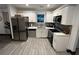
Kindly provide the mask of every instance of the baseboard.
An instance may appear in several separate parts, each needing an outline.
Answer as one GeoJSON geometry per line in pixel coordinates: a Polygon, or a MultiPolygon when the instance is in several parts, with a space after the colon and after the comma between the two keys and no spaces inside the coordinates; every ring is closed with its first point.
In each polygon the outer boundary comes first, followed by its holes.
{"type": "Polygon", "coordinates": [[[76,51],[72,51],[69,49],[65,50],[72,55],[75,55],[76,53],[76,51]]]}
{"type": "Polygon", "coordinates": [[[19,41],[24,42],[28,40],[18,40],[12,39],[12,41],[19,41]]]}
{"type": "Polygon", "coordinates": [[[10,36],[12,34],[0,34],[0,36],[10,36]]]}
{"type": "Polygon", "coordinates": [[[0,34],[0,36],[10,36],[10,38],[12,38],[11,34],[0,34]]]}

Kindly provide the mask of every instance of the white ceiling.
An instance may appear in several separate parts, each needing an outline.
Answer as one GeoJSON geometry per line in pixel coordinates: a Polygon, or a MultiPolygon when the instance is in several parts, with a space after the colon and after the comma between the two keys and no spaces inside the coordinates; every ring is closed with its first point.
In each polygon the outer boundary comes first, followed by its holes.
{"type": "Polygon", "coordinates": [[[6,9],[7,7],[7,5],[5,4],[0,4],[0,9],[6,9]]]}
{"type": "Polygon", "coordinates": [[[29,6],[26,6],[26,4],[13,4],[14,7],[20,10],[54,10],[62,5],[63,4],[50,4],[49,8],[48,6],[47,8],[47,4],[29,4],[29,6]]]}

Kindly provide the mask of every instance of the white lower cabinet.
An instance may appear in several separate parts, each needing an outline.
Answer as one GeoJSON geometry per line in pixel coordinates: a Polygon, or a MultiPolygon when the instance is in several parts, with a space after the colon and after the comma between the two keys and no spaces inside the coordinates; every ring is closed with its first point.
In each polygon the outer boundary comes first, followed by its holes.
{"type": "Polygon", "coordinates": [[[47,29],[43,29],[41,35],[42,33],[42,37],[47,37],[48,33],[48,30],[47,29]]]}
{"type": "Polygon", "coordinates": [[[36,37],[47,37],[48,34],[48,30],[44,28],[38,28],[36,31],[36,37]]]}
{"type": "Polygon", "coordinates": [[[66,51],[66,49],[69,39],[69,35],[62,33],[54,33],[53,38],[53,46],[54,48],[57,52],[66,51]]]}
{"type": "Polygon", "coordinates": [[[36,29],[36,37],[41,37],[41,30],[40,29],[36,29]]]}

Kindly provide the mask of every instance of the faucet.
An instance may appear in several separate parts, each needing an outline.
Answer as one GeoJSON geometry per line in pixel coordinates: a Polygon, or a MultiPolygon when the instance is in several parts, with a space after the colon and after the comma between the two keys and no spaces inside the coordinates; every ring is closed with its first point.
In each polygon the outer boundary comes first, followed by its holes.
{"type": "Polygon", "coordinates": [[[32,28],[32,23],[31,26],[32,28]]]}

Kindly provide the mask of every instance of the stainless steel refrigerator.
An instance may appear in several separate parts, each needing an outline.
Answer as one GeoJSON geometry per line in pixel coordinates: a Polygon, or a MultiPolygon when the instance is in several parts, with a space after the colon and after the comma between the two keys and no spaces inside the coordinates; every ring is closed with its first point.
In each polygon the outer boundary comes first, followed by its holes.
{"type": "Polygon", "coordinates": [[[13,29],[14,36],[14,40],[27,40],[28,38],[28,33],[29,21],[29,17],[24,17],[20,15],[15,15],[15,17],[12,17],[12,21],[13,29]]]}

